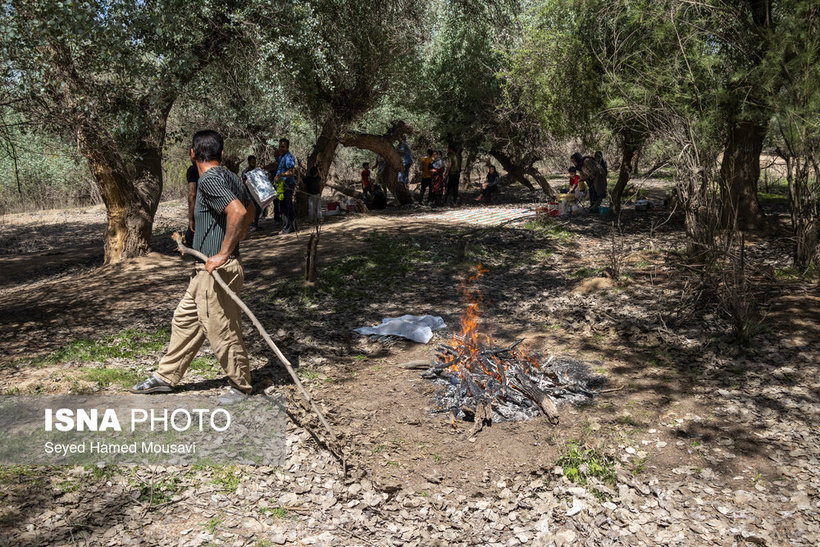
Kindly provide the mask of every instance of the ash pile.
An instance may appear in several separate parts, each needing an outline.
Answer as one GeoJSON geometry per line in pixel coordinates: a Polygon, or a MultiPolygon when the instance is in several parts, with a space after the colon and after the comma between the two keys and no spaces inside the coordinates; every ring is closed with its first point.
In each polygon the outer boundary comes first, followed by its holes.
{"type": "Polygon", "coordinates": [[[442,388],[434,399],[433,413],[451,413],[451,419],[480,422],[529,420],[543,413],[555,426],[558,422],[558,405],[565,403],[578,404],[588,403],[606,382],[603,376],[591,374],[589,367],[580,361],[563,356],[551,356],[545,359],[538,355],[530,356],[517,348],[522,339],[507,347],[496,347],[488,335],[475,336],[474,331],[454,343],[438,346],[436,363],[422,374],[424,378],[432,380],[442,388]]]}

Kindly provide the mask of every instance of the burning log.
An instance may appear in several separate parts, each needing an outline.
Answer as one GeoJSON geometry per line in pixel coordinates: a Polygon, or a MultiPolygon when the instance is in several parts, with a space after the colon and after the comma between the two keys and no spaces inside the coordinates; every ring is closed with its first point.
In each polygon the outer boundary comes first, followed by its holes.
{"type": "Polygon", "coordinates": [[[515,371],[515,383],[512,387],[523,394],[538,405],[541,410],[546,416],[549,421],[554,425],[558,425],[558,412],[554,403],[550,400],[548,395],[540,389],[528,378],[520,371],[515,371]]]}

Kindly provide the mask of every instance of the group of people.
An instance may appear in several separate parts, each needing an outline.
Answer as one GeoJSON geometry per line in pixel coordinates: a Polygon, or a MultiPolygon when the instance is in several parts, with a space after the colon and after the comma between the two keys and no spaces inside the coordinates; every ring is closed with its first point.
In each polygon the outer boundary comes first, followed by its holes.
{"type": "MultiPolygon", "coordinates": [[[[419,159],[419,167],[421,178],[419,202],[424,203],[426,194],[428,204],[437,205],[444,203],[456,204],[459,200],[459,188],[461,172],[461,156],[457,153],[454,145],[449,145],[446,160],[439,151],[427,148],[426,155],[419,159]]],[[[397,148],[402,160],[402,169],[398,175],[399,182],[408,187],[410,179],[410,169],[413,163],[412,152],[406,140],[403,136],[397,148]]],[[[361,181],[363,194],[366,200],[374,187],[370,177],[369,164],[365,162],[361,181]]]]}

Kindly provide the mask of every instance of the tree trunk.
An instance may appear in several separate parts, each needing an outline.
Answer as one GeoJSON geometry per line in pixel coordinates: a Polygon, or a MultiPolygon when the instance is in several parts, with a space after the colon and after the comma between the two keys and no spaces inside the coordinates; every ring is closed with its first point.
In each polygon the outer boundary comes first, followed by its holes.
{"type": "Polygon", "coordinates": [[[125,259],[143,255],[149,251],[154,217],[162,190],[161,147],[149,146],[150,138],[141,139],[140,155],[129,170],[115,141],[108,131],[100,126],[86,120],[77,131],[76,137],[79,150],[88,162],[107,210],[107,224],[104,234],[104,248],[105,264],[115,264],[125,259]]]}
{"type": "Polygon", "coordinates": [[[633,159],[640,145],[639,140],[635,134],[626,130],[622,136],[622,156],[619,171],[619,175],[618,180],[611,194],[611,202],[614,214],[617,215],[621,212],[621,203],[624,190],[630,178],[630,169],[633,159]]]}
{"type": "Polygon", "coordinates": [[[557,198],[557,194],[551,186],[548,181],[537,169],[530,165],[524,172],[531,177],[536,180],[536,181],[545,193],[545,194],[551,198],[557,198]]]}
{"type": "Polygon", "coordinates": [[[368,134],[356,132],[344,132],[338,139],[342,145],[355,147],[371,151],[382,157],[386,163],[386,184],[388,189],[402,205],[412,203],[412,196],[407,187],[398,181],[398,173],[403,167],[400,154],[394,146],[390,136],[368,134]]]}
{"type": "Polygon", "coordinates": [[[767,127],[748,121],[737,121],[731,124],[728,140],[720,170],[721,206],[721,221],[724,227],[745,230],[762,228],[765,223],[765,217],[757,199],[757,186],[760,173],[760,156],[767,127]]]}
{"type": "Polygon", "coordinates": [[[543,190],[547,196],[552,198],[558,196],[545,177],[538,172],[532,165],[525,167],[516,166],[509,157],[497,148],[493,147],[489,152],[501,165],[504,170],[510,175],[530,190],[534,191],[535,189],[531,182],[526,178],[526,175],[532,176],[543,190]]]}
{"type": "Polygon", "coordinates": [[[469,151],[464,166],[463,172],[464,176],[462,179],[465,186],[468,187],[470,183],[473,168],[477,154],[473,151],[469,151]]]}
{"type": "Polygon", "coordinates": [[[337,139],[337,125],[334,118],[329,117],[323,125],[319,136],[308,158],[307,165],[308,175],[312,167],[316,166],[319,170],[319,175],[321,178],[321,184],[320,189],[323,189],[339,143],[337,139]]]}

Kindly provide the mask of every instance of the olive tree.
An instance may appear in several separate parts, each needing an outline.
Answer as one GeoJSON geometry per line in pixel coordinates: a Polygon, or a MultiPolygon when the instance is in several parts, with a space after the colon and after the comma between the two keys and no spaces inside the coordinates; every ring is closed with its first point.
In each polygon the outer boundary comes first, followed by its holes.
{"type": "Polygon", "coordinates": [[[0,84],[13,100],[15,109],[43,129],[71,136],[88,165],[107,209],[107,224],[104,236],[105,262],[109,264],[148,252],[153,221],[163,187],[162,154],[168,115],[177,97],[201,69],[220,57],[231,42],[235,2],[199,2],[196,15],[192,15],[190,3],[177,0],[132,1],[122,0],[89,0],[67,3],[44,0],[5,0],[0,9],[0,84]]]}

